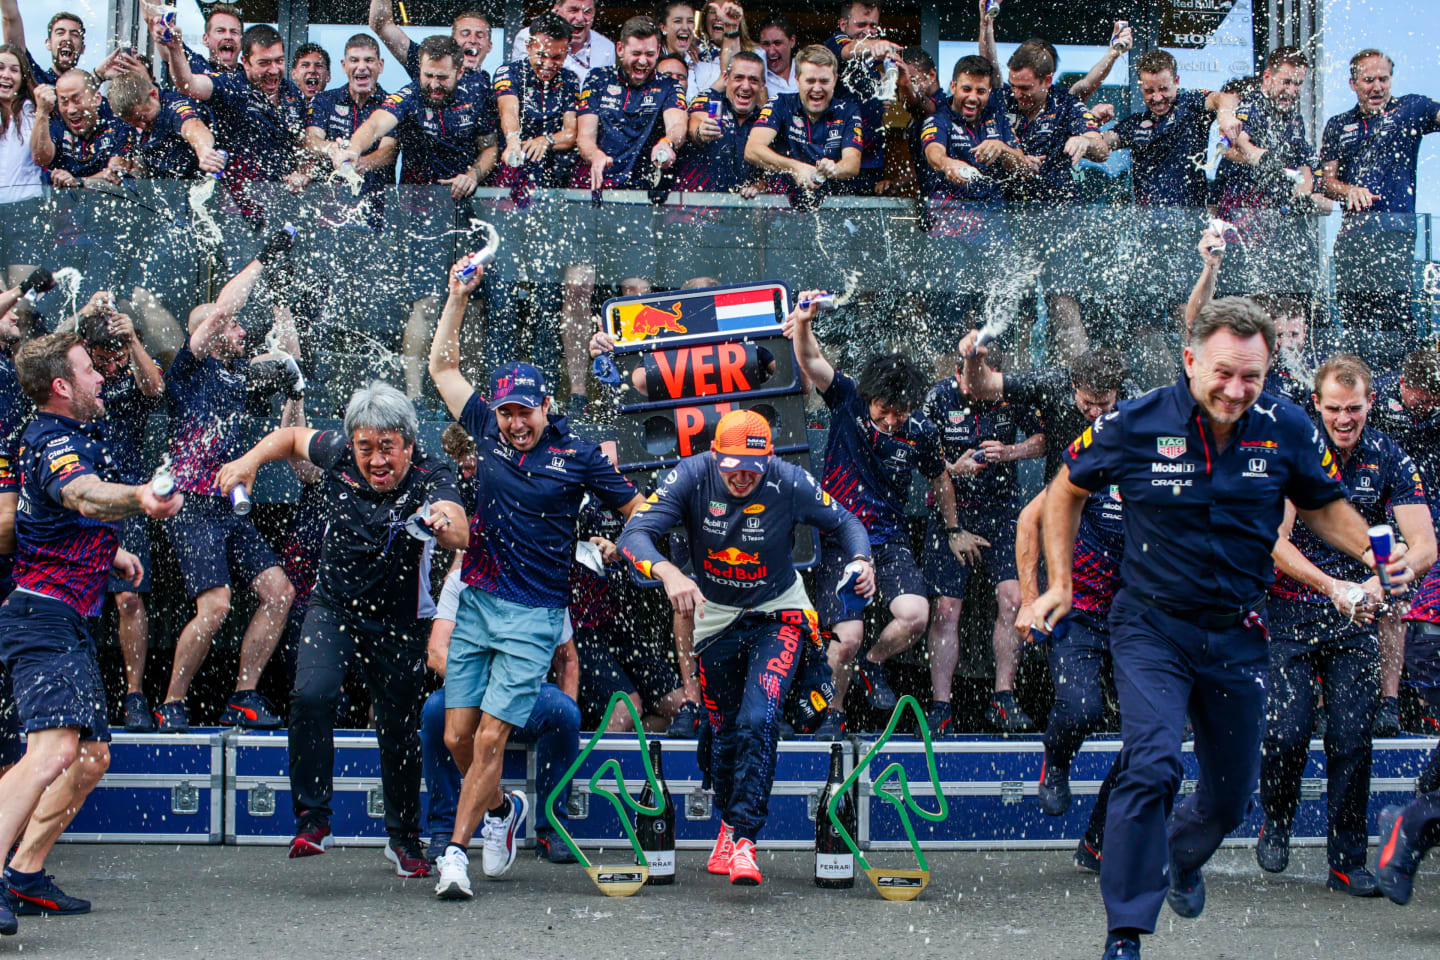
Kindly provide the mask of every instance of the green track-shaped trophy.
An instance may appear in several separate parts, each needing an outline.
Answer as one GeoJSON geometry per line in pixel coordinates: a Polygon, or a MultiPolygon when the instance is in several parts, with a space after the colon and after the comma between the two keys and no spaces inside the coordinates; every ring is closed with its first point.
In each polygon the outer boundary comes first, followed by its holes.
{"type": "Polygon", "coordinates": [[[908,810],[933,823],[938,823],[948,818],[948,805],[939,781],[931,736],[923,713],[914,697],[908,695],[900,699],[883,733],[853,769],[827,804],[827,810],[831,823],[882,898],[894,901],[906,901],[916,899],[929,883],[930,875],[927,862],[916,836],[908,810]],[[914,713],[924,746],[928,771],[939,809],[933,813],[917,804],[911,793],[907,776],[901,762],[892,762],[873,781],[872,797],[885,800],[895,807],[920,869],[893,869],[872,867],[836,813],[836,806],[891,738],[907,706],[914,713]],[[897,778],[900,796],[896,796],[882,786],[892,777],[897,778]]]}
{"type": "Polygon", "coordinates": [[[617,692],[612,697],[595,733],[546,799],[543,811],[557,833],[574,854],[593,882],[604,895],[612,897],[630,897],[644,885],[649,875],[648,861],[631,824],[631,817],[626,808],[638,815],[657,816],[663,812],[663,793],[650,763],[646,738],[638,711],[625,693],[617,692]],[[607,799],[615,810],[620,823],[636,855],[636,863],[613,866],[592,864],[570,835],[563,817],[553,815],[556,803],[581,767],[603,738],[612,715],[621,703],[631,716],[638,743],[638,750],[652,794],[660,805],[652,808],[641,805],[629,795],[619,760],[612,757],[603,762],[589,778],[590,793],[607,799]],[[613,776],[619,797],[600,784],[607,774],[613,776]]]}

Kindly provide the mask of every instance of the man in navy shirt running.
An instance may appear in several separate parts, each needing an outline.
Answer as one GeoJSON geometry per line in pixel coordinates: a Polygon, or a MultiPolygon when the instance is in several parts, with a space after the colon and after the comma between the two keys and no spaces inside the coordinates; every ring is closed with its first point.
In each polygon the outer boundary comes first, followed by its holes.
{"type": "Polygon", "coordinates": [[[695,649],[713,742],[709,772],[722,812],[721,829],[707,867],[711,873],[727,874],[733,885],[758,885],[762,879],[755,857],[755,843],[766,822],[783,704],[804,663],[821,659],[817,616],[791,561],[796,523],[809,523],[837,542],[848,572],[859,571],[854,591],[867,598],[876,592],[869,540],[861,523],[823,490],[806,470],[774,457],[770,425],[758,412],[741,410],[728,413],[718,423],[710,451],[687,458],[666,474],[656,492],[638,509],[619,539],[620,550],[641,576],[660,579],[677,614],[695,617],[695,649]],[[679,524],[686,530],[695,581],[661,553],[656,544],[679,524]]]}
{"type": "Polygon", "coordinates": [[[853,101],[837,95],[838,60],[827,48],[812,45],[802,49],[794,58],[799,93],[778,95],[765,104],[749,134],[743,157],[752,165],[784,174],[794,182],[787,190],[794,205],[811,205],[832,191],[831,181],[849,180],[859,173],[865,139],[859,109],[853,101]]]}
{"type": "MultiPolygon", "coordinates": [[[[1108,914],[1107,960],[1139,960],[1141,935],[1153,932],[1163,901],[1182,917],[1198,917],[1206,901],[1202,866],[1245,816],[1258,778],[1269,662],[1264,593],[1274,574],[1271,553],[1288,498],[1315,533],[1373,568],[1365,520],[1347,503],[1336,463],[1299,407],[1260,392],[1276,341],[1273,323],[1255,304],[1240,298],[1221,298],[1201,310],[1184,353],[1184,376],[1173,386],[1152,391],[1100,419],[1068,447],[1063,468],[1048,489],[1043,518],[1047,569],[1058,572],[1070,566],[1078,521],[1091,492],[1116,484],[1125,502],[1123,584],[1110,611],[1111,647],[1122,722],[1122,767],[1109,802],[1101,886],[1108,914]],[[1195,793],[1170,811],[1179,784],[1187,705],[1200,772],[1195,793]]],[[[1035,627],[1046,633],[1073,608],[1073,582],[1062,575],[1031,605],[1035,627]]],[[[1397,586],[1414,579],[1402,546],[1389,568],[1397,586]]]]}
{"type": "Polygon", "coordinates": [[[9,850],[27,821],[47,842],[26,845],[5,870],[5,893],[0,898],[0,934],[16,933],[15,912],[31,914],[88,912],[88,902],[64,895],[43,870],[43,858],[109,765],[106,696],[86,618],[98,614],[111,571],[140,580],[137,559],[119,548],[114,522],[141,513],[154,518],[172,517],[183,503],[183,494],[161,501],[148,487],[118,483],[114,463],[92,422],[105,412],[100,395],[102,379],[76,333],[59,333],[32,340],[16,352],[16,367],[21,385],[39,410],[20,440],[21,492],[16,521],[15,589],[0,608],[0,658],[11,677],[20,725],[27,735],[26,755],[0,779],[0,849],[9,850]]]}
{"type": "Polygon", "coordinates": [[[1416,172],[1420,143],[1424,136],[1440,131],[1440,102],[1418,94],[1392,95],[1393,61],[1380,50],[1366,49],[1350,60],[1350,86],[1357,96],[1357,106],[1328,120],[1322,137],[1321,158],[1325,194],[1344,204],[1344,220],[1334,248],[1336,290],[1348,336],[1355,349],[1382,367],[1394,366],[1416,344],[1411,301],[1414,268],[1416,172]]]}
{"type": "Polygon", "coordinates": [[[450,844],[438,863],[437,896],[442,899],[470,899],[467,847],[483,817],[483,871],[488,878],[500,878],[515,861],[515,830],[525,819],[527,802],[522,791],[503,792],[500,785],[502,755],[511,730],[527,723],[559,642],[569,597],[568,568],[574,546],[575,524],[585,493],[628,517],[644,500],[594,443],[572,433],[564,417],[553,415],[542,372],[529,364],[509,363],[492,372],[488,399],[474,389],[459,370],[459,329],[470,296],[481,280],[480,271],[466,282],[458,278],[459,262],[452,269],[447,302],[440,317],[430,355],[429,372],[449,410],[477,442],[477,498],[461,577],[471,589],[463,590],[446,663],[446,741],[465,775],[450,844]]]}
{"type": "MultiPolygon", "coordinates": [[[[1260,777],[1261,803],[1266,815],[1255,853],[1262,869],[1279,873],[1288,866],[1290,833],[1317,713],[1317,695],[1323,695],[1327,723],[1324,737],[1328,811],[1328,887],[1355,896],[1378,896],[1376,880],[1365,866],[1371,758],[1371,730],[1379,693],[1380,649],[1375,626],[1378,608],[1386,600],[1379,582],[1366,567],[1320,540],[1288,504],[1274,555],[1279,574],[1270,588],[1270,698],[1260,777]]],[[[1420,576],[1435,560],[1436,541],[1423,481],[1411,458],[1389,437],[1366,424],[1373,396],[1370,369],[1354,354],[1332,355],[1314,374],[1315,402],[1325,433],[1327,451],[1338,463],[1349,501],[1370,525],[1385,523],[1390,514],[1409,547],[1407,559],[1420,576]]]]}
{"type": "Polygon", "coordinates": [[[819,308],[797,306],[821,291],[802,291],[784,325],[808,382],[818,390],[832,414],[821,486],[865,526],[874,556],[877,585],[893,616],[871,648],[861,655],[864,619],[838,599],[835,592],[853,555],[832,539],[822,540],[818,608],[822,625],[834,629],[835,641],[827,652],[836,687],[835,706],[828,713],[816,737],[839,739],[845,726],[844,704],[850,681],[850,663],[858,658],[857,671],[870,703],[879,711],[890,712],[898,701],[883,671],[883,661],[903,651],[924,633],[929,615],[925,581],[909,547],[907,505],[914,471],[931,480],[944,475],[945,467],[937,429],[921,413],[927,382],[924,372],[903,353],[872,355],[856,379],[834,368],[824,356],[811,326],[819,308]]]}

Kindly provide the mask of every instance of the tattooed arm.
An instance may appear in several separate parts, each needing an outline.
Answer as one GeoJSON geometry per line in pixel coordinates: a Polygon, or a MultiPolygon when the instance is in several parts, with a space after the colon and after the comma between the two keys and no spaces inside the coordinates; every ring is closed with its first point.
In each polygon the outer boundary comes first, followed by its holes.
{"type": "Polygon", "coordinates": [[[136,486],[106,482],[91,474],[86,474],[67,484],[61,491],[61,500],[64,506],[88,518],[109,521],[117,520],[141,513],[160,520],[172,516],[179,510],[184,496],[176,493],[166,500],[158,499],[147,484],[136,486]]]}

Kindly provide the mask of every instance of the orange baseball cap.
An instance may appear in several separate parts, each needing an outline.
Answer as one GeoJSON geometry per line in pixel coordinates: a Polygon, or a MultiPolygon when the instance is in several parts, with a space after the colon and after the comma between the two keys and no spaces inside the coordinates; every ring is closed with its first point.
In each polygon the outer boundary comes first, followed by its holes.
{"type": "Polygon", "coordinates": [[[725,414],[719,421],[711,447],[721,471],[746,470],[763,473],[773,452],[771,429],[767,419],[752,410],[736,410],[725,414]]]}

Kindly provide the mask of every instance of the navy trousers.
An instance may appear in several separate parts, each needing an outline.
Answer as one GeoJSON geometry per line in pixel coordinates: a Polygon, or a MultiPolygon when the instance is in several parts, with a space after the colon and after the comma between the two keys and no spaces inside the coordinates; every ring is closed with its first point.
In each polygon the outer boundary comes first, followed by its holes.
{"type": "Polygon", "coordinates": [[[699,673],[713,739],[710,766],[715,796],[725,822],[733,828],[736,838],[756,839],[768,816],[768,803],[775,773],[779,725],[788,691],[798,672],[810,634],[802,623],[785,623],[763,614],[747,614],[706,646],[699,657],[699,673]]]}
{"type": "MultiPolygon", "coordinates": [[[[1085,739],[1096,731],[1102,723],[1105,687],[1111,680],[1110,647],[1107,623],[1088,612],[1076,611],[1068,615],[1055,630],[1049,642],[1049,663],[1055,695],[1044,737],[1044,762],[1046,766],[1068,770],[1085,739]]],[[[1118,772],[1118,757],[1099,790],[1084,839],[1094,850],[1101,851],[1109,796],[1118,772]]]]}
{"type": "Polygon", "coordinates": [[[1169,884],[1169,869],[1193,870],[1207,862],[1227,834],[1243,821],[1258,778],[1268,666],[1266,631],[1258,615],[1237,626],[1211,630],[1151,607],[1122,588],[1110,613],[1111,648],[1124,743],[1107,813],[1101,885],[1110,930],[1129,928],[1153,933],[1169,884]],[[1200,769],[1196,792],[1177,806],[1173,802],[1182,774],[1181,755],[1187,712],[1194,729],[1194,751],[1200,769]]]}
{"type": "Polygon", "coordinates": [[[1365,866],[1368,837],[1367,821],[1372,753],[1371,732],[1379,696],[1380,654],[1375,631],[1355,624],[1329,604],[1276,603],[1271,604],[1270,691],[1261,766],[1260,795],[1267,821],[1287,829],[1293,822],[1320,690],[1324,694],[1328,821],[1328,858],[1330,868],[1343,873],[1365,866]]]}

